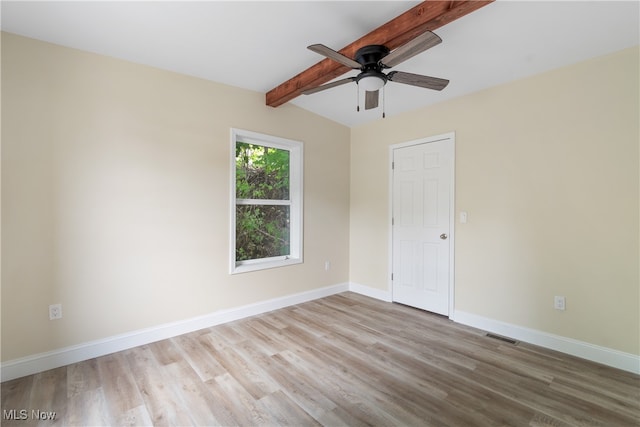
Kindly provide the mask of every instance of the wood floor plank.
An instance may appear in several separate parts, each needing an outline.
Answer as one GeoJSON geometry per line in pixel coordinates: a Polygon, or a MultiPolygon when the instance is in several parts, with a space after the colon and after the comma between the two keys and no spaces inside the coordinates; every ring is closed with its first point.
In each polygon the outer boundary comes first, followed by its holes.
{"type": "Polygon", "coordinates": [[[154,424],[147,410],[147,409],[145,404],[132,408],[124,412],[119,414],[115,414],[114,420],[110,425],[119,426],[128,426],[132,427],[141,426],[149,426],[154,424]]]}
{"type": "Polygon", "coordinates": [[[220,426],[241,426],[248,425],[249,420],[245,416],[244,411],[237,405],[237,401],[233,395],[228,394],[227,390],[221,386],[217,379],[215,379],[204,382],[211,399],[216,403],[209,408],[220,426]]]}
{"type": "Polygon", "coordinates": [[[266,412],[270,414],[273,420],[273,425],[280,426],[293,426],[298,427],[322,425],[312,417],[293,401],[282,391],[279,390],[261,398],[259,402],[266,412]]]}
{"type": "Polygon", "coordinates": [[[220,420],[217,420],[211,409],[217,403],[208,391],[206,384],[194,370],[189,362],[185,360],[183,360],[167,365],[166,370],[167,377],[171,378],[173,388],[180,397],[181,405],[181,411],[192,420],[191,424],[196,425],[220,425],[220,420]]]}
{"type": "Polygon", "coordinates": [[[2,420],[1,424],[5,426],[30,425],[21,419],[23,414],[19,411],[27,410],[34,381],[36,375],[32,375],[5,382],[1,385],[0,397],[2,401],[2,420]]]}
{"type": "Polygon", "coordinates": [[[628,388],[617,385],[617,393],[612,392],[609,385],[605,382],[592,380],[591,378],[577,377],[569,377],[562,375],[558,375],[551,384],[551,388],[556,389],[560,389],[575,395],[580,395],[583,399],[591,401],[605,407],[611,408],[617,411],[625,412],[630,416],[639,416],[636,410],[638,402],[640,402],[640,393],[636,390],[624,391],[628,388]]]}
{"type": "Polygon", "coordinates": [[[36,374],[34,378],[29,404],[31,418],[39,420],[41,425],[44,422],[50,425],[61,425],[66,413],[67,405],[67,395],[66,366],[36,374]]]}
{"type": "Polygon", "coordinates": [[[109,397],[107,404],[114,423],[116,422],[120,414],[126,413],[144,404],[142,397],[127,363],[122,353],[115,353],[98,358],[97,361],[100,383],[104,394],[109,397]]]}
{"type": "Polygon", "coordinates": [[[175,363],[183,359],[184,357],[184,353],[190,351],[174,341],[187,338],[192,334],[186,334],[170,339],[166,339],[148,344],[149,348],[154,355],[158,363],[162,365],[167,365],[175,363]],[[181,348],[186,351],[182,353],[181,348]]]}
{"type": "Polygon", "coordinates": [[[304,374],[297,367],[292,365],[280,354],[277,354],[272,357],[272,363],[266,368],[270,376],[276,380],[281,386],[282,391],[304,411],[317,420],[326,412],[332,410],[336,407],[336,403],[327,397],[324,391],[313,382],[308,381],[304,374]]]}
{"type": "Polygon", "coordinates": [[[322,425],[340,427],[361,427],[374,425],[367,419],[374,415],[362,416],[361,411],[359,407],[355,405],[347,405],[345,406],[338,406],[332,410],[323,414],[318,421],[322,425]]]}
{"type": "MultiPolygon", "coordinates": [[[[252,395],[254,399],[259,399],[264,396],[277,390],[278,386],[272,380],[269,376],[264,374],[260,367],[244,358],[231,346],[221,346],[213,344],[218,348],[210,348],[211,353],[220,363],[220,365],[240,383],[248,393],[252,395]]],[[[203,340],[209,340],[210,342],[216,338],[211,334],[203,335],[203,340]]]]}
{"type": "Polygon", "coordinates": [[[156,360],[148,345],[125,351],[125,356],[132,372],[151,419],[154,425],[190,425],[194,424],[188,412],[184,410],[185,406],[179,395],[175,392],[173,379],[169,377],[168,371],[160,368],[162,365],[156,360]]]}
{"type": "Polygon", "coordinates": [[[244,389],[242,385],[230,374],[219,375],[215,380],[221,391],[218,395],[226,396],[226,405],[230,407],[235,419],[234,425],[254,426],[261,425],[274,425],[273,417],[263,409],[262,405],[258,404],[252,395],[244,389]]]}
{"type": "Polygon", "coordinates": [[[525,343],[510,344],[487,337],[484,331],[457,324],[445,317],[397,304],[387,303],[349,292],[345,292],[90,360],[7,382],[1,384],[2,426],[86,425],[342,426],[389,425],[426,426],[569,426],[640,427],[640,376],[525,343]],[[36,419],[17,420],[18,411],[36,409],[58,413],[53,423],[36,419]]]}
{"type": "Polygon", "coordinates": [[[177,349],[173,358],[175,363],[182,359],[186,359],[192,368],[203,382],[209,381],[220,375],[224,374],[226,370],[216,358],[214,353],[204,345],[203,335],[187,334],[166,341],[173,343],[177,349]]]}
{"type": "MultiPolygon", "coordinates": [[[[243,322],[238,329],[242,330],[244,335],[252,338],[252,341],[259,342],[266,353],[272,355],[287,349],[286,345],[282,343],[282,337],[284,328],[278,326],[278,322],[273,323],[269,322],[263,317],[245,322],[243,322]]],[[[247,342],[245,340],[241,342],[247,342]]]]}
{"type": "Polygon", "coordinates": [[[528,425],[531,427],[571,427],[572,425],[556,419],[545,414],[540,413],[536,413],[528,425]]]}
{"type": "Polygon", "coordinates": [[[68,398],[66,414],[65,413],[64,424],[70,426],[107,426],[113,423],[110,416],[106,398],[101,387],[93,389],[89,389],[80,393],[77,393],[68,398]]]}
{"type": "Polygon", "coordinates": [[[77,394],[90,390],[94,390],[100,387],[100,378],[98,369],[97,358],[87,360],[67,366],[67,397],[69,398],[77,394]]]}
{"type": "Polygon", "coordinates": [[[576,425],[606,425],[610,423],[614,425],[633,425],[630,420],[608,409],[601,411],[596,407],[583,400],[577,399],[571,394],[558,392],[552,389],[546,384],[490,366],[481,366],[470,375],[472,380],[484,384],[487,388],[512,400],[519,401],[536,408],[541,412],[568,423],[576,425]],[[572,411],[568,412],[564,409],[571,407],[572,411]]]}

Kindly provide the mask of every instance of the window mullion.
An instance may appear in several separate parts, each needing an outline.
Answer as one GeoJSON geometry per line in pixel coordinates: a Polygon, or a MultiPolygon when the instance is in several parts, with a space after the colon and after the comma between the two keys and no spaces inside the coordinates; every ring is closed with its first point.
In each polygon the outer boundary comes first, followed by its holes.
{"type": "Polygon", "coordinates": [[[236,205],[274,205],[291,206],[291,200],[264,199],[236,199],[236,205]]]}

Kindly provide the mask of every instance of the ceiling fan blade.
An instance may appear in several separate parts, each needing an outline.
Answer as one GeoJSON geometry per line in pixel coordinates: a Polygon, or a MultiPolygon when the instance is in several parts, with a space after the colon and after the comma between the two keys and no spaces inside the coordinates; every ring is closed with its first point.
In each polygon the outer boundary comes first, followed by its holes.
{"type": "Polygon", "coordinates": [[[365,110],[374,109],[372,108],[377,108],[379,103],[379,90],[375,90],[377,91],[366,91],[365,94],[365,110]]]}
{"type": "Polygon", "coordinates": [[[442,42],[442,39],[434,33],[428,31],[394,50],[385,57],[381,59],[380,63],[384,66],[389,68],[393,67],[406,60],[442,42]]]}
{"type": "Polygon", "coordinates": [[[356,69],[360,69],[362,65],[357,62],[322,44],[314,44],[307,47],[310,50],[327,57],[348,67],[356,69]]]}
{"type": "Polygon", "coordinates": [[[343,79],[339,80],[309,89],[305,90],[301,94],[308,95],[322,91],[328,89],[352,82],[356,80],[356,77],[350,77],[343,79]]]}
{"type": "Polygon", "coordinates": [[[406,84],[414,86],[417,86],[434,90],[443,90],[448,84],[450,80],[404,72],[395,71],[387,74],[387,79],[393,82],[406,84]]]}

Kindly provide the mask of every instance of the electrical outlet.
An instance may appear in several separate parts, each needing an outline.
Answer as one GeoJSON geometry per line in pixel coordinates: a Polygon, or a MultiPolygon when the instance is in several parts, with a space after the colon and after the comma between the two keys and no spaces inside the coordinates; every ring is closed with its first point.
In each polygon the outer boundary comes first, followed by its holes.
{"type": "Polygon", "coordinates": [[[566,306],[566,300],[564,296],[555,296],[554,299],[554,308],[558,310],[565,310],[566,306]]]}
{"type": "Polygon", "coordinates": [[[60,304],[54,304],[49,306],[49,316],[50,320],[54,320],[63,318],[62,317],[62,305],[60,304]]]}

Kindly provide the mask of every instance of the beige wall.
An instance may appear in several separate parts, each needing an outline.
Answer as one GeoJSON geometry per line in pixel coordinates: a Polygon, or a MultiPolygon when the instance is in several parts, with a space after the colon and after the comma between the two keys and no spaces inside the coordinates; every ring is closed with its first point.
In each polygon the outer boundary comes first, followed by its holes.
{"type": "Polygon", "coordinates": [[[639,56],[637,47],[497,87],[427,108],[352,129],[351,144],[351,172],[350,281],[383,290],[388,290],[388,190],[388,146],[393,144],[456,131],[455,309],[461,311],[626,352],[640,355],[639,232],[639,56]],[[553,309],[553,295],[566,295],[567,311],[553,309]],[[460,210],[469,212],[468,224],[461,224],[456,221],[460,210]]]}
{"type": "Polygon", "coordinates": [[[2,33],[2,361],[9,360],[260,301],[348,281],[349,171],[349,129],[288,104],[275,110],[264,105],[265,95],[2,33]],[[305,227],[304,264],[252,273],[229,276],[229,233],[230,127],[244,129],[302,141],[305,149],[305,227]],[[48,321],[48,304],[63,303],[63,320],[48,321]],[[325,260],[331,261],[331,271],[324,271],[325,260]]]}

